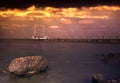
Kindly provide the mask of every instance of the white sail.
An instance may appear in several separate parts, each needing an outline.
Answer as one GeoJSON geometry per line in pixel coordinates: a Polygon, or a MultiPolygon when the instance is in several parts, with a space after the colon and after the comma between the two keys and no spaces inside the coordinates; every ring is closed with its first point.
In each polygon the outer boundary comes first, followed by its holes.
{"type": "Polygon", "coordinates": [[[39,36],[37,34],[37,25],[35,23],[33,29],[33,34],[32,39],[39,39],[39,36]]]}
{"type": "Polygon", "coordinates": [[[46,28],[44,25],[40,26],[42,27],[42,37],[41,35],[40,39],[49,39],[48,36],[47,37],[45,32],[47,31],[45,30],[46,28]]]}
{"type": "Polygon", "coordinates": [[[49,37],[45,35],[47,34],[45,33],[46,31],[45,30],[45,26],[43,25],[41,25],[41,30],[39,28],[39,35],[38,37],[37,25],[35,23],[33,29],[33,34],[32,39],[49,39],[49,37]],[[41,35],[40,33],[41,32],[41,35]]]}

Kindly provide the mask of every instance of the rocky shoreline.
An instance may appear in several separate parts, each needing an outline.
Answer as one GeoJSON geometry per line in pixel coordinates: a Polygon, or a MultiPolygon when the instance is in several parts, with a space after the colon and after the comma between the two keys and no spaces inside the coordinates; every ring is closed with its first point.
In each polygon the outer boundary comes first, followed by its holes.
{"type": "MultiPolygon", "coordinates": [[[[119,67],[120,61],[120,53],[114,53],[110,52],[112,53],[104,54],[99,55],[100,62],[101,60],[104,64],[109,65],[113,64],[114,65],[119,67]]],[[[120,78],[118,75],[116,79],[112,79],[108,80],[110,79],[105,79],[103,74],[101,73],[95,73],[94,75],[93,73],[92,79],[92,83],[120,83],[120,78]]]]}
{"type": "Polygon", "coordinates": [[[109,80],[105,79],[103,74],[101,73],[95,73],[97,74],[93,74],[92,79],[92,83],[120,83],[120,78],[116,79],[109,80]]]}

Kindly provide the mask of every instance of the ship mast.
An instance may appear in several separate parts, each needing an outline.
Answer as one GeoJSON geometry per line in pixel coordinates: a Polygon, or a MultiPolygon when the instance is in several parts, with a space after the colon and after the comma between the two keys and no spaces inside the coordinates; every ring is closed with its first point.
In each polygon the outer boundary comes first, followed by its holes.
{"type": "Polygon", "coordinates": [[[34,28],[33,26],[34,30],[33,33],[35,37],[37,33],[36,29],[36,25],[34,23],[34,28]]]}
{"type": "Polygon", "coordinates": [[[45,25],[41,25],[42,29],[42,37],[39,39],[48,39],[48,36],[46,36],[46,29],[45,25]]]}
{"type": "Polygon", "coordinates": [[[39,35],[38,37],[37,25],[35,24],[34,23],[33,30],[33,34],[32,39],[49,39],[47,35],[46,37],[45,28],[46,28],[45,25],[40,25],[42,29],[41,29],[40,33],[42,30],[41,37],[39,33],[39,35]]]}
{"type": "Polygon", "coordinates": [[[43,24],[43,38],[45,35],[45,26],[43,24]]]}
{"type": "Polygon", "coordinates": [[[38,25],[34,24],[33,29],[33,34],[32,38],[34,39],[38,39],[37,34],[37,26],[38,25]]]}

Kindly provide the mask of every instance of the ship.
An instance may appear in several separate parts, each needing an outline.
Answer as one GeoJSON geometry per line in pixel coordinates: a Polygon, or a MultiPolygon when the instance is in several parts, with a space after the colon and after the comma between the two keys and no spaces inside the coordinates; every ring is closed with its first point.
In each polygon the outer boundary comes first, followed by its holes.
{"type": "Polygon", "coordinates": [[[34,25],[33,30],[34,28],[33,33],[32,39],[38,39],[45,40],[50,38],[46,35],[45,31],[46,27],[43,25],[41,25],[42,30],[41,28],[41,30],[37,29],[37,25],[34,25]],[[41,34],[40,35],[40,33],[41,33],[41,34]]]}

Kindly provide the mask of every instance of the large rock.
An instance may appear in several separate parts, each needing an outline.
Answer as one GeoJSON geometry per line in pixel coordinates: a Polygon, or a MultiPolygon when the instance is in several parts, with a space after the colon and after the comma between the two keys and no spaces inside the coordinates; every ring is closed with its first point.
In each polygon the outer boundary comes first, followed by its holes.
{"type": "Polygon", "coordinates": [[[48,66],[48,62],[46,58],[42,56],[28,56],[26,57],[22,57],[13,59],[10,64],[8,68],[8,71],[12,74],[16,75],[17,76],[23,76],[27,75],[36,74],[42,71],[46,70],[47,66],[48,66]]]}

